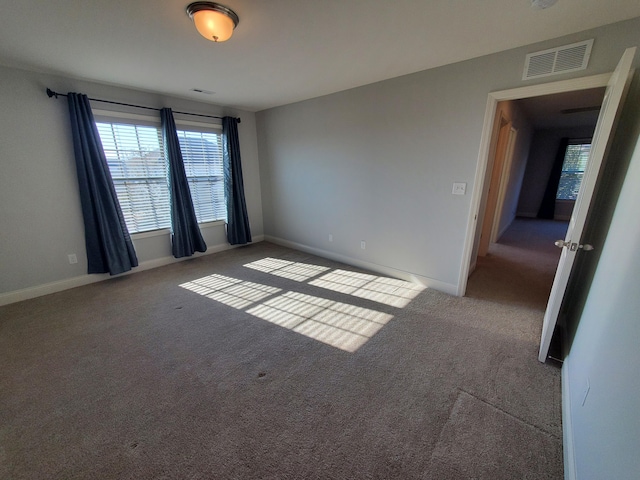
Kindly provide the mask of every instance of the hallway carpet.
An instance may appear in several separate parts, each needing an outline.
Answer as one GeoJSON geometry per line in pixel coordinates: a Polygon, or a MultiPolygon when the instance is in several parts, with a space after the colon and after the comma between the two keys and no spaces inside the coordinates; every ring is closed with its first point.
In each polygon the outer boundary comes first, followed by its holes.
{"type": "Polygon", "coordinates": [[[554,245],[555,240],[564,239],[568,226],[566,222],[547,220],[516,218],[497,243],[491,245],[487,257],[478,257],[477,268],[470,279],[466,295],[475,298],[490,300],[503,304],[518,305],[544,312],[559,259],[561,250],[554,245]]]}

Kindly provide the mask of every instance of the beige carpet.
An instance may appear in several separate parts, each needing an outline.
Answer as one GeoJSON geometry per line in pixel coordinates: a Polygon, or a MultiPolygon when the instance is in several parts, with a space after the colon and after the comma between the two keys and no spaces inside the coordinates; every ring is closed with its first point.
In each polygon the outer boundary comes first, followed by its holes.
{"type": "Polygon", "coordinates": [[[436,478],[482,478],[498,480],[511,480],[515,478],[541,479],[557,479],[563,465],[557,454],[557,439],[537,429],[533,426],[465,392],[461,392],[453,408],[449,419],[443,430],[432,456],[432,475],[436,478]],[[528,447],[524,452],[522,449],[522,439],[527,439],[528,447]],[[496,455],[497,450],[502,453],[496,455]]]}
{"type": "Polygon", "coordinates": [[[561,252],[554,244],[555,240],[565,238],[568,223],[559,221],[517,218],[496,244],[492,244],[486,257],[478,257],[478,269],[472,274],[467,291],[467,296],[480,299],[491,300],[504,304],[519,306],[544,312],[561,252]]]}
{"type": "Polygon", "coordinates": [[[469,297],[458,298],[365,272],[338,263],[266,243],[261,243],[0,308],[0,479],[162,478],[167,479],[363,479],[562,478],[562,460],[559,369],[536,361],[540,330],[542,285],[549,276],[544,255],[527,274],[516,273],[515,259],[498,253],[482,261],[470,280],[469,297]],[[521,279],[496,289],[505,273],[521,279]]]}

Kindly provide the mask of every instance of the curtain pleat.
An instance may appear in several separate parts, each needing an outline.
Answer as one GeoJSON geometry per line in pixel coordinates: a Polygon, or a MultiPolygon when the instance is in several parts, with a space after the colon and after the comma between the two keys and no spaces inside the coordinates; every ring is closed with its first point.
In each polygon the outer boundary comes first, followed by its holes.
{"type": "Polygon", "coordinates": [[[109,273],[113,275],[125,272],[138,265],[137,257],[120,206],[97,128],[93,116],[88,96],[69,92],[67,98],[70,112],[71,126],[79,188],[85,231],[85,240],[87,253],[88,273],[109,273]]]}
{"type": "Polygon", "coordinates": [[[569,140],[568,138],[561,138],[556,156],[550,174],[549,178],[537,216],[538,218],[547,219],[554,219],[556,198],[562,172],[562,168],[569,140]]]}
{"type": "Polygon", "coordinates": [[[189,186],[185,170],[174,119],[170,108],[162,108],[161,113],[161,122],[165,153],[168,164],[171,211],[172,237],[172,253],[175,258],[190,256],[196,251],[205,252],[207,247],[200,231],[194,209],[189,186]]]}
{"type": "Polygon", "coordinates": [[[244,192],[239,140],[237,124],[238,120],[232,117],[224,117],[222,121],[223,125],[223,151],[225,194],[227,206],[227,241],[232,245],[248,243],[252,241],[244,192]]]}

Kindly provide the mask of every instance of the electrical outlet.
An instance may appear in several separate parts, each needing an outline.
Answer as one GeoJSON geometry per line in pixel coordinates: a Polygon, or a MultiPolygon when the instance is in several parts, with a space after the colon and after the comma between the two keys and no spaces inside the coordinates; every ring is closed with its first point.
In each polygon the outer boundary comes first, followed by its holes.
{"type": "Polygon", "coordinates": [[[68,256],[68,260],[70,264],[77,264],[78,262],[76,254],[69,254],[68,256]]]}
{"type": "Polygon", "coordinates": [[[362,250],[366,249],[366,243],[365,241],[361,241],[361,244],[360,245],[362,250]]]}
{"type": "Polygon", "coordinates": [[[466,183],[460,182],[455,182],[454,184],[453,182],[453,187],[452,194],[457,195],[465,195],[466,191],[466,183]]]}
{"type": "Polygon", "coordinates": [[[328,235],[328,240],[329,242],[333,242],[333,235],[331,234],[328,235]]]}

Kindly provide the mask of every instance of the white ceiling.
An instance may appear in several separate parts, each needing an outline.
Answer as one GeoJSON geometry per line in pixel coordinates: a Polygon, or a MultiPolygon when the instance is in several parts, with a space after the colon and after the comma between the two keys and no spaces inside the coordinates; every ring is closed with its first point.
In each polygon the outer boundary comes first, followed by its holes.
{"type": "Polygon", "coordinates": [[[188,0],[0,0],[0,64],[146,90],[254,111],[302,100],[528,44],[639,16],[639,0],[559,0],[555,6],[544,10],[532,9],[528,0],[221,0],[239,15],[241,21],[229,42],[215,44],[200,37],[185,12],[188,0]],[[212,95],[191,92],[195,88],[216,92],[212,95]]]}

